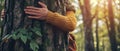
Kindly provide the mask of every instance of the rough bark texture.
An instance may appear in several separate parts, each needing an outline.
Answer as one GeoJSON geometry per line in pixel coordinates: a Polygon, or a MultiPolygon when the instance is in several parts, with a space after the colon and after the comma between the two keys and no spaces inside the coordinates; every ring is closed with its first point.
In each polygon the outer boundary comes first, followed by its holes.
{"type": "MultiPolygon", "coordinates": [[[[2,29],[2,37],[7,36],[5,35],[11,34],[16,30],[20,29],[21,28],[27,29],[35,27],[40,28],[41,30],[40,32],[42,33],[42,37],[38,37],[37,39],[38,39],[40,45],[38,46],[40,47],[39,50],[40,51],[67,51],[68,42],[67,38],[68,40],[67,35],[68,37],[67,32],[64,32],[59,29],[55,27],[50,24],[46,23],[47,22],[32,19],[28,19],[27,16],[29,16],[24,13],[24,8],[28,5],[30,5],[38,7],[38,6],[37,2],[40,1],[45,3],[48,7],[48,9],[54,12],[57,12],[63,15],[65,15],[66,10],[65,3],[66,2],[68,1],[66,0],[5,0],[5,17],[2,29]]],[[[24,43],[19,40],[17,40],[9,39],[7,43],[3,42],[1,42],[1,46],[2,46],[1,50],[4,51],[31,51],[31,50],[28,44],[22,44],[24,43]]],[[[28,41],[27,43],[29,43],[28,41]]]]}

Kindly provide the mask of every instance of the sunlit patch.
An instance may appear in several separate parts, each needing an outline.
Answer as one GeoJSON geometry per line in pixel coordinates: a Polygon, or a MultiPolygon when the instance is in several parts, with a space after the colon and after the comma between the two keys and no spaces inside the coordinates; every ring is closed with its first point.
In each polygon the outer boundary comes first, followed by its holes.
{"type": "Polygon", "coordinates": [[[117,46],[117,48],[120,48],[120,46],[117,46]]]}
{"type": "Polygon", "coordinates": [[[97,2],[97,0],[93,0],[89,3],[93,6],[91,7],[95,7],[98,3],[97,2]]]}

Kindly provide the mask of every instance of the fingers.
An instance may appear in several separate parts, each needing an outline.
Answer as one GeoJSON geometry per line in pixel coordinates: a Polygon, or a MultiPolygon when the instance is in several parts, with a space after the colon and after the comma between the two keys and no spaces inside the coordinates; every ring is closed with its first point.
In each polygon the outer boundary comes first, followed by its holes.
{"type": "Polygon", "coordinates": [[[44,16],[46,16],[48,11],[47,7],[44,3],[38,2],[39,4],[42,8],[38,8],[33,6],[27,6],[24,10],[26,14],[32,15],[33,16],[28,16],[28,18],[36,19],[41,20],[45,20],[46,17],[44,16]]]}
{"type": "Polygon", "coordinates": [[[41,15],[37,16],[28,16],[28,18],[33,19],[41,20],[45,20],[47,18],[45,17],[44,17],[41,15]]]}
{"type": "Polygon", "coordinates": [[[44,3],[40,2],[37,3],[43,8],[47,8],[47,7],[44,3]]]}
{"type": "Polygon", "coordinates": [[[39,10],[39,8],[31,6],[27,6],[26,9],[30,9],[39,10]]]}
{"type": "Polygon", "coordinates": [[[24,9],[24,10],[26,14],[35,15],[40,15],[41,11],[40,7],[38,10],[36,7],[36,9],[33,7],[29,7],[29,10],[28,8],[24,9]]]}
{"type": "Polygon", "coordinates": [[[40,17],[36,16],[28,16],[28,18],[34,19],[38,19],[40,17]]]}
{"type": "Polygon", "coordinates": [[[30,12],[39,13],[40,12],[40,8],[39,10],[29,9],[24,9],[25,12],[30,12]]]}
{"type": "Polygon", "coordinates": [[[39,13],[31,12],[25,12],[26,14],[35,15],[41,15],[39,13]]]}

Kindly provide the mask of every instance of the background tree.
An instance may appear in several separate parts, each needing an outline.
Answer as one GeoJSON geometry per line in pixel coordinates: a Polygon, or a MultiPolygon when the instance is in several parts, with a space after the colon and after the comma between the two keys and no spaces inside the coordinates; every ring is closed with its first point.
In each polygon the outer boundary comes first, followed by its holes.
{"type": "MultiPolygon", "coordinates": [[[[92,18],[91,13],[90,9],[91,11],[90,6],[90,0],[84,0],[83,3],[84,3],[83,6],[80,2],[80,7],[82,12],[83,20],[84,27],[85,41],[85,51],[94,51],[94,43],[92,29],[92,24],[93,16],[92,18]]],[[[78,0],[79,2],[81,1],[79,0],[78,0]]]]}
{"type": "Polygon", "coordinates": [[[99,13],[98,8],[99,4],[98,6],[99,2],[99,0],[98,1],[98,2],[95,15],[96,19],[96,32],[95,30],[96,34],[96,51],[99,51],[99,42],[98,29],[99,26],[98,21],[99,21],[98,16],[98,11],[99,13]]]}
{"type": "Polygon", "coordinates": [[[114,20],[114,16],[113,12],[114,14],[112,6],[112,0],[108,0],[108,17],[110,22],[109,27],[109,35],[111,46],[112,51],[117,51],[116,36],[115,25],[114,20]]]}

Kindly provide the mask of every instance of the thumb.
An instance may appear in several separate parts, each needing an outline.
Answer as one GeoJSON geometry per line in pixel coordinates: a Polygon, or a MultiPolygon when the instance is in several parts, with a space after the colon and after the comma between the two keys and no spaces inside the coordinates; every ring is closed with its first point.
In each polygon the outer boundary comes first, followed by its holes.
{"type": "Polygon", "coordinates": [[[43,8],[47,8],[47,7],[44,3],[40,2],[37,3],[43,8]]]}

